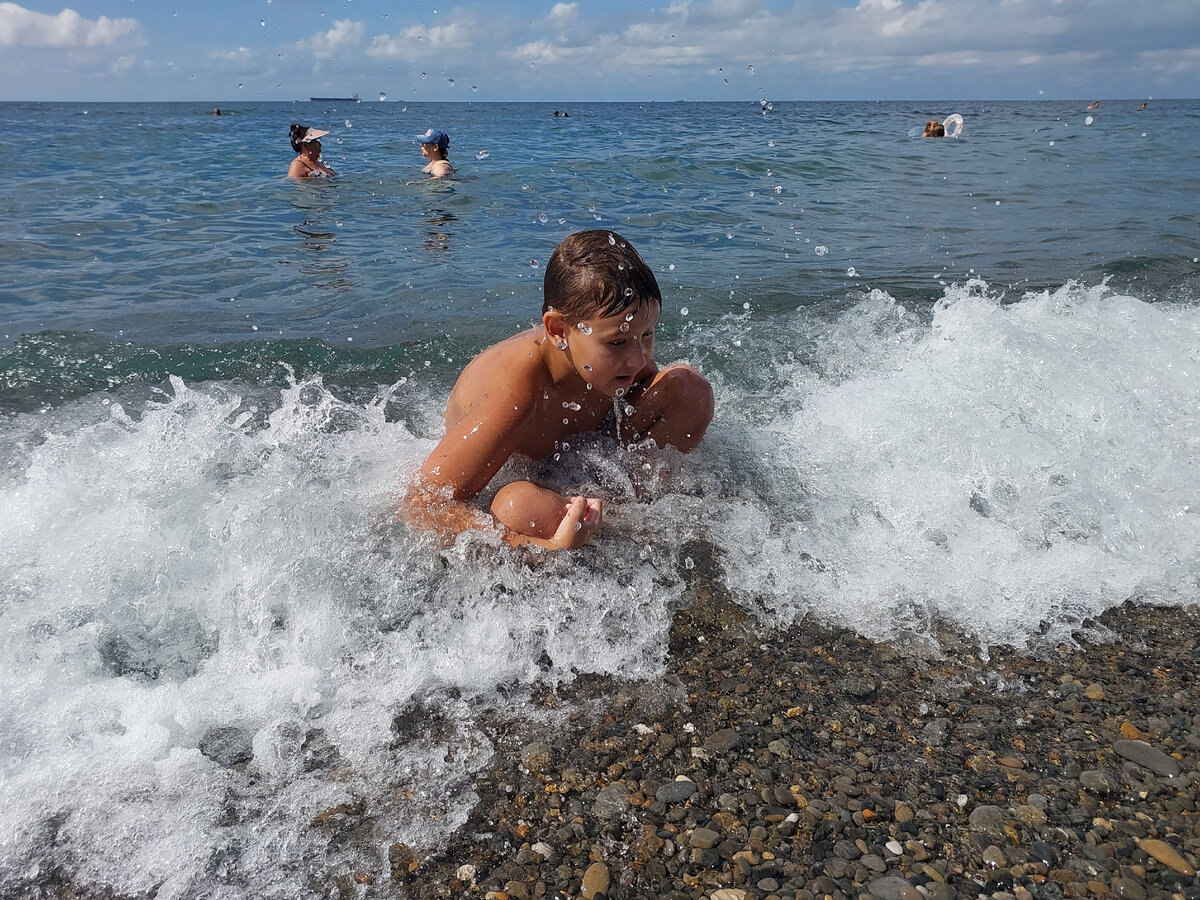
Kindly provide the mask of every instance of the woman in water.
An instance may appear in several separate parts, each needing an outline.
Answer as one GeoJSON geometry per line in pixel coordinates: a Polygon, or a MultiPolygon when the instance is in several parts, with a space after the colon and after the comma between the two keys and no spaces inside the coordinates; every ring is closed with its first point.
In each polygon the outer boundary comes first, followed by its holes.
{"type": "Polygon", "coordinates": [[[928,121],[923,132],[922,137],[945,137],[945,127],[935,118],[928,121]]]}
{"type": "Polygon", "coordinates": [[[289,134],[292,147],[299,155],[291,162],[288,172],[288,177],[300,178],[333,176],[337,173],[320,160],[321,147],[320,138],[330,132],[303,126],[293,121],[289,134]]]}

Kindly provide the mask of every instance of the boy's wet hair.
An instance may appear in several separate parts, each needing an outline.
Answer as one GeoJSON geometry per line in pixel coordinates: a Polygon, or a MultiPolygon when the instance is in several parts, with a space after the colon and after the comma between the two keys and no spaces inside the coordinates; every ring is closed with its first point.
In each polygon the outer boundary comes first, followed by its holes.
{"type": "Polygon", "coordinates": [[[662,296],[654,274],[630,243],[614,232],[607,230],[587,230],[570,235],[560,243],[553,253],[545,269],[543,314],[554,308],[570,320],[592,317],[606,318],[650,300],[661,306],[662,296]]]}

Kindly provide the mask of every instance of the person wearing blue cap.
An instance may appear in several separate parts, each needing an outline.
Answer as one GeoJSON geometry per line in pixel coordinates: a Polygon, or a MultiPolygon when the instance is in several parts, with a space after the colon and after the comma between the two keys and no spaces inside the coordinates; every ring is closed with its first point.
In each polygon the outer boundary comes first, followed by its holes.
{"type": "Polygon", "coordinates": [[[422,170],[436,179],[453,174],[455,170],[448,160],[449,136],[443,131],[435,129],[429,129],[422,135],[416,138],[421,147],[422,154],[429,162],[422,170]]]}

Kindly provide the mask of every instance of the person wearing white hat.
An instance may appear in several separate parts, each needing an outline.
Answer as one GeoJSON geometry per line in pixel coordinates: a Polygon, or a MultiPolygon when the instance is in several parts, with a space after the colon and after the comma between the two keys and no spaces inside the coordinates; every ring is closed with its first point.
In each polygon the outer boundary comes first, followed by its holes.
{"type": "Polygon", "coordinates": [[[328,131],[307,127],[293,121],[289,134],[292,146],[298,155],[291,163],[288,172],[288,177],[296,178],[325,177],[336,175],[335,171],[320,160],[321,148],[320,138],[328,134],[328,131]]]}

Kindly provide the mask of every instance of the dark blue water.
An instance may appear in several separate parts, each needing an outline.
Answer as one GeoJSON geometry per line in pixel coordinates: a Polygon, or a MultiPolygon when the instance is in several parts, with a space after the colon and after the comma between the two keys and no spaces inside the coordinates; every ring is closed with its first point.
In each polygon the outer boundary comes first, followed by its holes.
{"type": "Polygon", "coordinates": [[[67,883],[83,894],[291,898],[401,841],[433,849],[471,810],[473,777],[492,753],[483,712],[497,702],[517,711],[533,686],[590,672],[649,679],[661,673],[671,618],[703,553],[734,601],[781,625],[807,614],[909,650],[952,628],[982,646],[1067,641],[1103,611],[1131,600],[1170,606],[1200,602],[1200,102],[1110,103],[1090,114],[1077,103],[798,104],[577,104],[565,120],[543,105],[236,104],[218,118],[198,104],[0,104],[0,142],[10,166],[0,191],[0,805],[0,894],[34,894],[67,883]],[[445,394],[470,355],[538,318],[542,267],[563,235],[590,226],[617,229],[652,265],[666,294],[658,355],[697,364],[714,382],[718,413],[702,447],[667,470],[635,452],[586,444],[563,453],[561,487],[608,500],[604,530],[584,551],[533,560],[476,531],[447,551],[388,522],[408,479],[438,439],[445,394]],[[324,154],[337,179],[287,183],[291,120],[330,130],[324,154]],[[363,846],[335,845],[310,822],[337,804],[361,804],[377,827],[363,846]],[[426,181],[413,137],[433,125],[451,133],[454,180],[426,181]],[[958,140],[914,139],[908,131],[955,111],[966,120],[958,140]],[[398,714],[435,727],[395,731],[398,714]]]}

